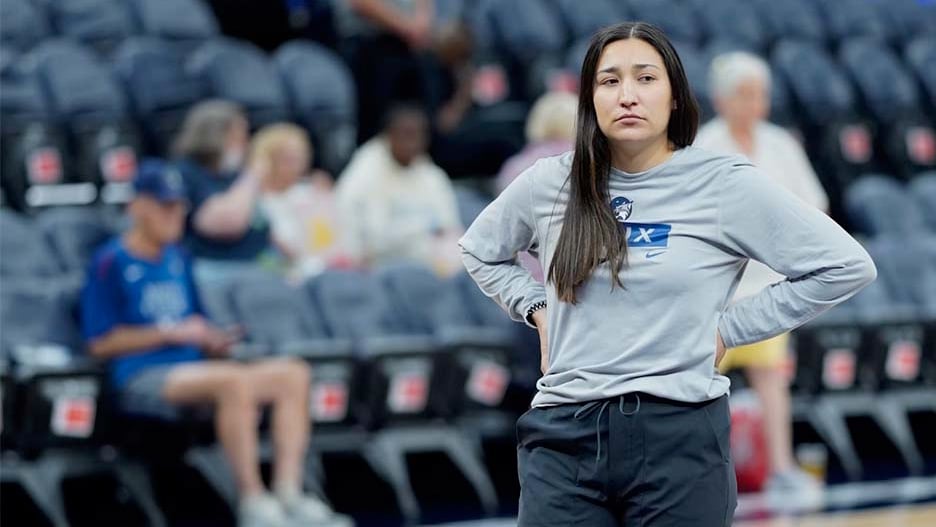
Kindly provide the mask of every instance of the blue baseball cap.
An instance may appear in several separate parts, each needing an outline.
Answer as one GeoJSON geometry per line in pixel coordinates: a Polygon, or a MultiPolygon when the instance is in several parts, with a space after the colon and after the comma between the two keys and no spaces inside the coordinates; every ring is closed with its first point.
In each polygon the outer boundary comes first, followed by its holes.
{"type": "Polygon", "coordinates": [[[147,195],[161,202],[187,201],[187,193],[181,173],[175,166],[160,159],[151,158],[143,160],[140,164],[135,178],[133,182],[133,187],[137,195],[147,195]]]}

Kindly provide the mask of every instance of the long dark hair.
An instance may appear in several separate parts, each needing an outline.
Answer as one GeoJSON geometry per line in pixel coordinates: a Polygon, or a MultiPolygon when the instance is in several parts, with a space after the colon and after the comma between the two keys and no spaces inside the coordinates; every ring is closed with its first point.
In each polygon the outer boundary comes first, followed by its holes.
{"type": "Polygon", "coordinates": [[[612,286],[623,286],[619,274],[627,259],[626,233],[619,225],[611,208],[608,185],[611,166],[611,154],[608,140],[599,128],[593,100],[595,77],[599,59],[606,46],[615,41],[633,38],[641,39],[654,47],[663,59],[668,75],[675,107],[671,114],[667,130],[667,138],[678,149],[693,143],[699,124],[699,107],[691,91],[681,62],[673,46],[660,29],[650,24],[641,22],[625,22],[601,30],[592,38],[582,66],[576,130],[576,141],[570,176],[570,195],[556,249],[549,270],[548,279],[555,284],[560,301],[577,303],[576,288],[590,278],[593,272],[601,263],[608,262],[611,268],[612,286]]]}

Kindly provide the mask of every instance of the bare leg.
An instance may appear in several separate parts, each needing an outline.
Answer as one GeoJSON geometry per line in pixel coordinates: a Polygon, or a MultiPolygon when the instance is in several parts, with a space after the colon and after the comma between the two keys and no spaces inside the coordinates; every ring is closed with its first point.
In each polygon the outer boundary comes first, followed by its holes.
{"type": "Polygon", "coordinates": [[[258,466],[257,441],[258,414],[256,395],[253,390],[246,366],[231,362],[204,362],[193,364],[185,364],[173,369],[168,378],[163,394],[169,402],[176,404],[213,403],[216,409],[214,419],[217,436],[234,471],[241,498],[259,495],[264,490],[258,466]]]}
{"type": "Polygon", "coordinates": [[[272,433],[276,454],[274,466],[273,487],[277,493],[285,492],[290,493],[301,492],[305,457],[310,436],[309,394],[311,373],[307,363],[296,359],[279,359],[259,362],[248,366],[251,382],[261,402],[273,404],[272,425],[272,433]]]}
{"type": "Polygon", "coordinates": [[[792,452],[792,442],[790,398],[788,385],[780,369],[776,367],[748,367],[746,371],[749,382],[761,401],[763,409],[766,434],[772,474],[786,471],[794,467],[792,452]]]}

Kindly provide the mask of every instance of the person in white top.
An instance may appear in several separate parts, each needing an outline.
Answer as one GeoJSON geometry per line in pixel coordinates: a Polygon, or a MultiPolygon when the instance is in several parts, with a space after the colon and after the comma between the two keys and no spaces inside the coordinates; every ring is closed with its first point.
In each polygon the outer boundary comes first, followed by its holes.
{"type": "Polygon", "coordinates": [[[251,166],[260,167],[263,174],[261,205],[271,224],[272,237],[276,245],[287,257],[290,264],[288,275],[298,281],[317,274],[329,267],[345,267],[353,263],[343,246],[332,177],[322,170],[310,170],[314,154],[308,135],[301,127],[288,123],[277,123],[263,128],[256,133],[251,144],[251,166]]]}
{"type": "Polygon", "coordinates": [[[463,232],[454,191],[448,176],[426,154],[428,139],[428,121],[424,112],[416,106],[401,105],[389,111],[384,132],[360,147],[338,180],[336,190],[339,215],[352,257],[367,266],[377,266],[400,261],[421,262],[443,277],[461,269],[460,255],[456,242],[463,232]]]}
{"type": "MultiPolygon", "coordinates": [[[[744,52],[733,52],[715,57],[710,70],[710,87],[719,116],[706,123],[700,130],[694,145],[720,153],[744,154],[768,177],[783,186],[806,203],[824,211],[828,209],[828,198],[799,142],[783,128],[766,121],[770,110],[769,87],[771,83],[769,67],[760,57],[744,52]]],[[[729,350],[720,366],[722,372],[742,367],[763,408],[771,471],[766,487],[769,498],[773,497],[778,504],[793,501],[812,501],[819,495],[816,483],[795,465],[793,458],[789,391],[782,367],[787,353],[789,335],[785,334],[765,341],[729,350]]],[[[765,288],[787,278],[760,262],[750,260],[734,297],[735,302],[753,295],[765,288]]]]}

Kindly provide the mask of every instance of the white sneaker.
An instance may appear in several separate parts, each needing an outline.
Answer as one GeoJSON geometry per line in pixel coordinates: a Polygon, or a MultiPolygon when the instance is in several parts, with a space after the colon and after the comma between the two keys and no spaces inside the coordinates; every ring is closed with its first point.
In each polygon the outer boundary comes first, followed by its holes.
{"type": "Polygon", "coordinates": [[[824,486],[812,476],[798,468],[793,468],[786,471],[772,475],[765,485],[765,491],[768,507],[775,511],[794,512],[812,511],[821,509],[824,504],[824,486]]]}
{"type": "Polygon", "coordinates": [[[265,493],[243,499],[239,505],[238,518],[238,527],[289,527],[289,522],[282,505],[274,496],[268,493],[265,493]]]}
{"type": "Polygon", "coordinates": [[[307,527],[317,526],[340,527],[353,527],[354,523],[351,517],[334,512],[329,505],[316,496],[308,494],[295,494],[291,496],[281,496],[280,502],[287,516],[293,525],[307,527]]]}

